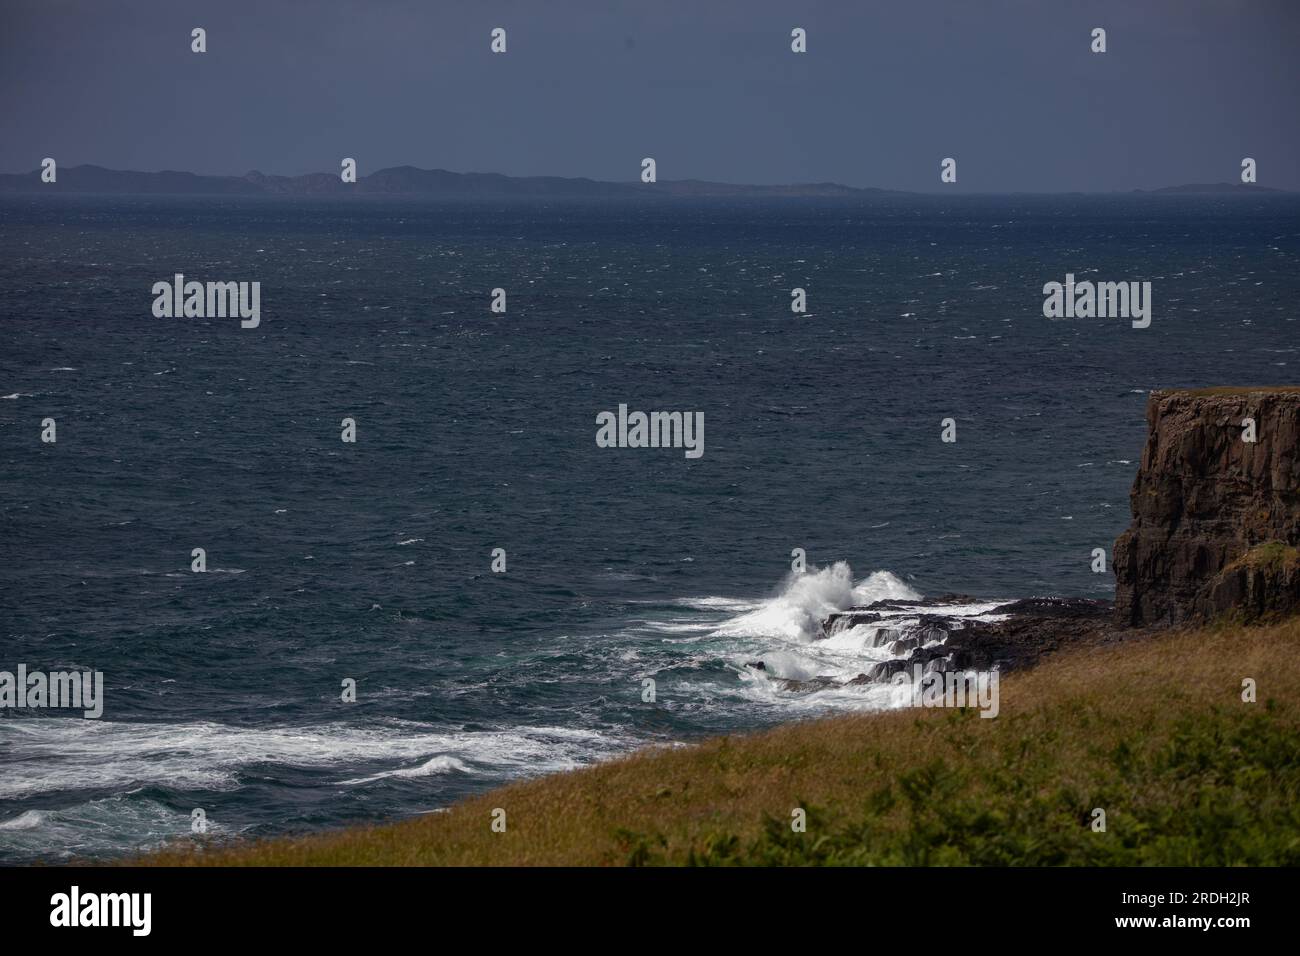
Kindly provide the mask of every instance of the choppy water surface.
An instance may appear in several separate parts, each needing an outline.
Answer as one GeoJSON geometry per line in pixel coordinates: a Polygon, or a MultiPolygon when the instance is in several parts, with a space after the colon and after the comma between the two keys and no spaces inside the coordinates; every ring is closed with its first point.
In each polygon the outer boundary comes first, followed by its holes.
{"type": "Polygon", "coordinates": [[[684,740],[842,709],[887,706],[887,690],[869,685],[790,694],[778,679],[854,675],[889,653],[860,629],[817,640],[826,613],[870,600],[962,592],[993,600],[1033,595],[1110,596],[1110,576],[1090,573],[1091,552],[1123,530],[1149,389],[1183,385],[1296,382],[1300,202],[1058,197],[827,203],[515,206],[188,200],[6,200],[0,204],[0,555],[0,668],[102,670],[106,711],[97,722],[57,712],[0,712],[0,862],[112,856],[189,832],[192,808],[203,807],[215,833],[268,834],[427,812],[507,779],[577,766],[651,741],[684,740]],[[1154,320],[1144,331],[1117,320],[1044,320],[1042,285],[1066,276],[1154,283],[1154,320]],[[179,272],[194,280],[261,281],[262,326],[244,331],[234,319],[154,319],[151,286],[179,272]],[[705,455],[692,461],[677,449],[598,449],[594,416],[618,408],[705,412],[705,455]],[[811,572],[789,577],[794,547],[806,548],[811,572]],[[790,313],[791,288],[808,290],[809,315],[790,313]],[[492,288],[508,290],[507,314],[488,311],[492,288]],[[192,548],[207,549],[208,574],[190,573],[192,548]],[[357,419],[358,444],[339,441],[342,418],[357,419]],[[57,420],[58,444],[40,443],[44,417],[57,420]],[[945,417],[957,419],[957,444],[938,440],[945,417]],[[507,549],[508,573],[490,573],[495,547],[507,549]],[[342,679],[357,680],[358,703],[340,701],[342,679]],[[657,681],[654,705],[641,701],[645,677],[657,681]]]}

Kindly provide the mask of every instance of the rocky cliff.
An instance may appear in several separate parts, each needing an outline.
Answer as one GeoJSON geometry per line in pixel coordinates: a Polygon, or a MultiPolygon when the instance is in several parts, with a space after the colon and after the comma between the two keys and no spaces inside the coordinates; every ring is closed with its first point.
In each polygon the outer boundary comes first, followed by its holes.
{"type": "Polygon", "coordinates": [[[1116,611],[1120,623],[1137,626],[1208,620],[1226,612],[1240,612],[1245,618],[1300,609],[1300,406],[1300,387],[1232,388],[1153,392],[1147,406],[1149,434],[1131,496],[1132,524],[1115,543],[1116,611]]]}

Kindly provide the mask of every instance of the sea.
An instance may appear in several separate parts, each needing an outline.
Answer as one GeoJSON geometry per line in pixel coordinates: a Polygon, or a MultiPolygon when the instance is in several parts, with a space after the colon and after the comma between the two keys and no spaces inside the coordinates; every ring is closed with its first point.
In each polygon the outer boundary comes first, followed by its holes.
{"type": "Polygon", "coordinates": [[[240,198],[13,196],[0,199],[0,671],[102,673],[102,717],[88,720],[79,709],[0,707],[0,864],[117,859],[191,837],[201,820],[210,839],[265,837],[417,816],[514,779],[568,770],[651,745],[670,746],[831,714],[893,706],[888,689],[871,683],[793,690],[787,680],[854,676],[890,654],[855,627],[826,638],[820,622],[848,606],[969,594],[968,614],[1028,596],[1112,597],[1113,576],[1094,567],[1129,521],[1129,493],[1146,440],[1145,405],[1153,388],[1300,382],[1300,197],[1166,196],[880,196],[865,200],[454,203],[240,198]],[[1045,283],[1079,281],[1151,282],[1150,327],[1119,318],[1045,318],[1045,283]],[[153,286],[185,281],[260,282],[260,325],[244,329],[237,317],[155,317],[153,286]],[[600,447],[597,417],[628,409],[704,415],[703,455],[675,447],[600,447]],[[792,312],[792,289],[805,290],[806,312],[792,312]]]}

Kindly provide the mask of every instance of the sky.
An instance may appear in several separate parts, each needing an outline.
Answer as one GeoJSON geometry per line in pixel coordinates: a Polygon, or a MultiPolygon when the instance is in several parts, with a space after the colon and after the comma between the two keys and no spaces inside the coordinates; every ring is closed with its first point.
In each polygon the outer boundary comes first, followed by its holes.
{"type": "Polygon", "coordinates": [[[516,0],[0,0],[0,172],[32,171],[49,155],[63,168],[84,163],[139,170],[179,169],[209,174],[338,172],[342,157],[356,157],[360,175],[390,166],[636,181],[643,157],[655,157],[659,180],[692,178],[741,183],[833,182],[919,191],[1112,191],[1239,179],[1243,157],[1257,160],[1259,184],[1300,190],[1300,0],[516,0]],[[208,53],[190,52],[192,28],[206,28],[208,53]],[[940,183],[940,162],[957,159],[957,183],[940,183]],[[792,53],[790,32],[806,29],[808,53],[792,53]],[[490,32],[505,28],[507,53],[492,54],[490,32]],[[1095,26],[1107,30],[1107,53],[1090,51],[1095,26]]]}

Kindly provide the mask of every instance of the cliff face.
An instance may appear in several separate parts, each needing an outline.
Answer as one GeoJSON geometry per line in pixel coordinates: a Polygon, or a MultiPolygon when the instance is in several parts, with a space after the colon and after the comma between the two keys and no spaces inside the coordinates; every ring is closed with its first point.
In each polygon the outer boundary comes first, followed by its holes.
{"type": "Polygon", "coordinates": [[[1300,387],[1154,392],[1147,405],[1149,435],[1131,494],[1132,524],[1115,543],[1116,612],[1122,624],[1145,625],[1203,620],[1237,609],[1250,619],[1264,613],[1300,610],[1300,454],[1300,387]],[[1254,418],[1256,442],[1243,441],[1243,419],[1254,418]]]}

